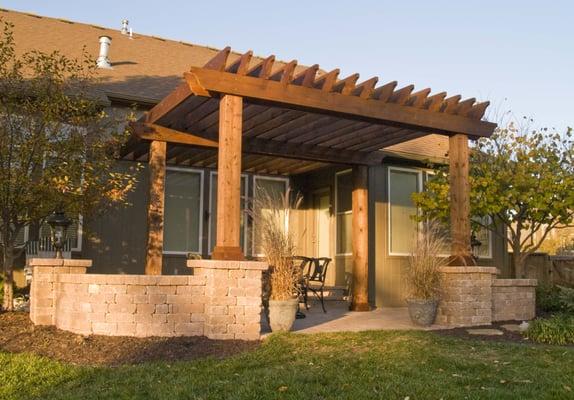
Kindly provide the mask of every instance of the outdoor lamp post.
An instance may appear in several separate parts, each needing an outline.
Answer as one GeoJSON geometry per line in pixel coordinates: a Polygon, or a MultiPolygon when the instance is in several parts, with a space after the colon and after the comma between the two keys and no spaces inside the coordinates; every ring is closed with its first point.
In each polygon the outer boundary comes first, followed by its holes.
{"type": "Polygon", "coordinates": [[[54,247],[56,251],[55,258],[59,259],[63,258],[62,250],[66,241],[67,237],[67,230],[70,224],[71,224],[71,220],[67,217],[63,211],[56,211],[48,217],[46,221],[51,228],[52,242],[54,247]]]}
{"type": "Polygon", "coordinates": [[[471,247],[472,256],[476,262],[477,259],[478,261],[480,247],[483,243],[479,240],[478,240],[474,232],[473,232],[471,236],[471,243],[470,241],[471,247]]]}

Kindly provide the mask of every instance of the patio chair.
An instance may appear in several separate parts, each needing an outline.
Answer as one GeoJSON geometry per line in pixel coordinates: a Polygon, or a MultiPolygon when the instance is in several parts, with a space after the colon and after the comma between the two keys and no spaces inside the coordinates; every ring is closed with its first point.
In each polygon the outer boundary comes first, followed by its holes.
{"type": "Polygon", "coordinates": [[[326,313],[324,302],[324,292],[325,280],[328,266],[331,261],[331,258],[325,257],[319,258],[310,258],[307,269],[303,276],[301,283],[301,290],[305,306],[307,310],[309,309],[308,302],[308,291],[311,291],[320,301],[324,313],[326,313]]]}

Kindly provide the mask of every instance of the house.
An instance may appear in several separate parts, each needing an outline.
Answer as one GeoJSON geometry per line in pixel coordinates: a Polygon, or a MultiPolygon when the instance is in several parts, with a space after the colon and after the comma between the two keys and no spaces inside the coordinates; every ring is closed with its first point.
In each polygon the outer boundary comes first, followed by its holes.
{"type": "MultiPolygon", "coordinates": [[[[84,45],[95,63],[103,36],[103,68],[98,68],[99,88],[107,99],[107,108],[128,112],[134,105],[140,113],[157,110],[158,104],[169,105],[170,118],[167,122],[157,118],[150,134],[145,123],[124,150],[117,168],[126,168],[138,161],[144,163],[137,186],[130,198],[131,205],[110,211],[94,220],[78,220],[71,238],[70,257],[93,259],[92,273],[143,274],[148,263],[151,232],[158,227],[148,226],[154,176],[165,182],[160,188],[163,195],[160,259],[153,261],[163,274],[190,274],[185,262],[190,252],[209,259],[220,238],[218,234],[218,150],[213,135],[217,135],[219,116],[218,99],[188,95],[180,103],[170,103],[184,81],[181,73],[213,63],[214,71],[240,75],[238,69],[270,68],[266,78],[290,76],[286,84],[317,90],[313,85],[320,81],[338,87],[338,94],[367,100],[377,90],[394,109],[413,115],[421,109],[426,116],[433,112],[461,127],[470,127],[461,138],[488,136],[495,125],[480,120],[487,104],[460,100],[460,96],[445,98],[445,94],[429,95],[430,90],[414,91],[412,85],[397,89],[395,81],[375,89],[376,80],[370,79],[356,86],[358,75],[338,80],[336,71],[326,72],[315,66],[310,67],[264,58],[136,33],[132,36],[115,29],[0,9],[0,18],[12,22],[18,53],[35,49],[46,52],[57,50],[70,57],[81,57],[84,45]],[[190,135],[196,142],[157,140],[159,133],[176,134],[189,126],[206,135],[202,137],[190,135]],[[162,154],[166,158],[165,179],[155,173],[153,142],[168,143],[162,154]]],[[[411,217],[416,212],[410,194],[421,190],[432,171],[428,163],[448,163],[449,137],[456,134],[441,125],[434,134],[430,122],[415,123],[415,117],[404,123],[381,124],[366,116],[345,117],[343,112],[312,113],[300,105],[269,107],[262,99],[229,106],[231,110],[243,110],[243,135],[251,139],[244,144],[240,165],[240,207],[244,208],[264,190],[283,193],[289,186],[303,195],[304,204],[287,223],[297,238],[298,251],[303,255],[333,258],[327,277],[327,286],[346,291],[353,282],[353,239],[359,236],[353,229],[353,191],[358,179],[365,183],[367,223],[365,265],[369,304],[379,306],[401,306],[405,295],[402,275],[418,227],[411,217]]],[[[479,232],[481,265],[506,265],[505,243],[486,232],[479,232]]],[[[260,256],[256,229],[244,213],[240,213],[237,251],[247,258],[260,256]]],[[[41,241],[46,234],[40,227],[22,239],[41,241]]],[[[223,227],[235,217],[221,217],[223,227]]],[[[220,205],[219,209],[235,211],[220,205]]]]}

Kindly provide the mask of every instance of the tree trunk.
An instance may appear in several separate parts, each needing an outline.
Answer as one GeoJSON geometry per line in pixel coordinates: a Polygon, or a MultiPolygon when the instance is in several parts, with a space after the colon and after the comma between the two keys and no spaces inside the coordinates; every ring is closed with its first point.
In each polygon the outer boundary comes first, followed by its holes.
{"type": "Polygon", "coordinates": [[[516,279],[522,279],[526,277],[525,263],[526,259],[525,255],[521,251],[520,247],[513,247],[513,266],[516,279]]]}
{"type": "Polygon", "coordinates": [[[4,293],[2,308],[6,311],[13,311],[13,258],[14,250],[13,245],[4,245],[3,263],[4,293]]]}

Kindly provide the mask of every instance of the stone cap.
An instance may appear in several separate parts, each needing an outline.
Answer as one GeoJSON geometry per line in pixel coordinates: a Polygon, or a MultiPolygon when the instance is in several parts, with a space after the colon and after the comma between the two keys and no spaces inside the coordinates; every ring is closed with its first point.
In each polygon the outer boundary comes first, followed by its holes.
{"type": "Polygon", "coordinates": [[[51,266],[58,267],[56,266],[77,267],[85,267],[87,268],[92,266],[92,260],[86,259],[67,259],[45,258],[31,258],[27,260],[27,265],[31,267],[38,266],[51,266]]]}
{"type": "Polygon", "coordinates": [[[485,273],[483,274],[489,273],[495,275],[501,273],[496,267],[476,266],[446,266],[439,269],[443,273],[485,273]]]}
{"type": "Polygon", "coordinates": [[[267,270],[269,266],[266,262],[258,261],[247,261],[225,260],[197,260],[191,259],[187,261],[187,267],[192,268],[219,269],[232,269],[255,270],[259,270],[263,271],[267,270]]]}
{"type": "Polygon", "coordinates": [[[539,285],[537,279],[495,279],[492,284],[492,286],[504,287],[517,286],[535,286],[539,285]]]}

